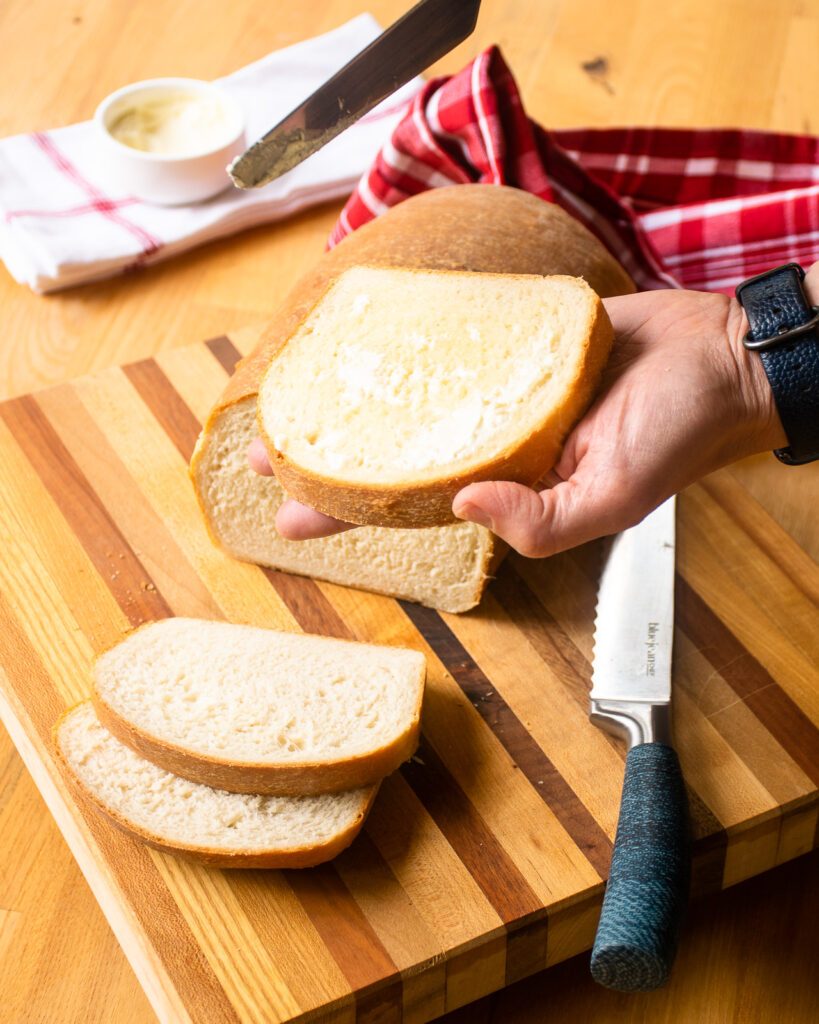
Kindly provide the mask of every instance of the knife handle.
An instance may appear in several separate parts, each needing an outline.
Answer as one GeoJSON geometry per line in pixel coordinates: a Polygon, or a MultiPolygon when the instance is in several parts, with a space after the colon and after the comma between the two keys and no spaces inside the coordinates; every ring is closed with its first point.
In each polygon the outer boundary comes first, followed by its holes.
{"type": "Polygon", "coordinates": [[[690,843],[686,794],[679,761],[673,747],[653,741],[632,747],[628,752],[618,825],[601,916],[591,957],[591,972],[595,981],[606,987],[627,992],[652,990],[666,983],[674,960],[680,928],[687,903],[690,878],[690,843]]]}

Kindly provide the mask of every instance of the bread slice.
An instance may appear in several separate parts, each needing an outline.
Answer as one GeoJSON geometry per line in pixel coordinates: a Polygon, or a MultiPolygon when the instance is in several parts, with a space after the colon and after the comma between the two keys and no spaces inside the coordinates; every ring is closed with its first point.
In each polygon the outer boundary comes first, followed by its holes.
{"type": "Polygon", "coordinates": [[[421,652],[212,621],[172,618],[144,625],[98,658],[93,670],[94,702],[100,722],[124,743],[160,767],[198,783],[234,792],[300,796],[349,790],[377,782],[411,756],[417,746],[426,667],[421,652]]]}
{"type": "Polygon", "coordinates": [[[259,426],[278,479],[289,495],[328,514],[358,524],[410,527],[442,525],[455,520],[450,507],[455,494],[470,481],[500,479],[533,485],[557,460],[564,438],[592,399],[613,341],[613,330],[599,298],[581,278],[507,275],[358,267],[346,270],[329,288],[271,361],[258,394],[259,426]]]}
{"type": "Polygon", "coordinates": [[[359,265],[504,273],[581,276],[601,297],[635,291],[627,273],[588,230],[557,206],[515,188],[473,184],[433,190],[409,198],[354,233],[319,259],[294,287],[262,333],[253,354],[242,361],[208,416],[191,461],[191,475],[205,521],[214,542],[236,559],[414,601],[455,614],[474,607],[507,548],[487,530],[467,522],[436,528],[408,530],[366,527],[332,537],[302,542],[290,542],[277,535],[272,525],[284,493],[275,478],[261,478],[248,467],[245,450],[256,433],[255,406],[260,379],[274,353],[299,324],[335,277],[348,267],[359,265]]]}
{"type": "Polygon", "coordinates": [[[312,866],[333,858],[353,841],[364,821],[377,792],[377,785],[342,793],[298,798],[229,793],[185,780],[159,768],[124,745],[101,725],[90,702],[84,702],[65,713],[53,731],[58,758],[65,776],[92,802],[93,806],[121,830],[155,848],[223,868],[295,868],[312,866]]]}

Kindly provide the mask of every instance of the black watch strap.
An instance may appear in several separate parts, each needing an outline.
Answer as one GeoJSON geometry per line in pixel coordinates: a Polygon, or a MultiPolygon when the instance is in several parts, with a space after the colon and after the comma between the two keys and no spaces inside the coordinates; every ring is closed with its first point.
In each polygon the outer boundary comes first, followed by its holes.
{"type": "Polygon", "coordinates": [[[768,378],[783,427],[790,443],[788,448],[775,450],[776,456],[786,464],[799,465],[819,459],[819,307],[811,307],[803,288],[805,272],[798,264],[790,263],[747,280],[737,287],[736,296],[746,313],[749,324],[745,347],[758,351],[768,378]]]}

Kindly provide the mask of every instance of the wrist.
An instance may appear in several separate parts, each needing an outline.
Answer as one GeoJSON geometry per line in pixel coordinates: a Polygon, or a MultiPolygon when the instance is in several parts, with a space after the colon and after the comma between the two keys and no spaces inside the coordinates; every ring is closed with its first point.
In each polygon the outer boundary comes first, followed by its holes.
{"type": "Polygon", "coordinates": [[[736,376],[736,389],[741,402],[742,416],[747,428],[744,439],[748,447],[743,456],[785,447],[789,443],[778,413],[773,393],[764,368],[757,352],[747,349],[743,343],[749,329],[747,317],[737,299],[730,297],[726,326],[728,351],[736,376]]]}

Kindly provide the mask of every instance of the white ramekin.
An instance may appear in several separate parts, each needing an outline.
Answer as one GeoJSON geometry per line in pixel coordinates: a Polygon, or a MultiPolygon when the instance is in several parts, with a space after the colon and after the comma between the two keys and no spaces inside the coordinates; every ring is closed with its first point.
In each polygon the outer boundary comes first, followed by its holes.
{"type": "Polygon", "coordinates": [[[195,79],[168,77],[137,82],[117,90],[104,99],[95,112],[101,167],[110,189],[119,194],[130,194],[148,202],[163,205],[176,205],[199,202],[218,194],[231,184],[226,168],[231,161],[245,150],[245,118],[240,106],[228,94],[211,83],[195,79]],[[225,137],[216,145],[185,155],[171,155],[140,151],[119,141],[109,132],[109,127],[125,105],[143,93],[164,92],[171,90],[183,90],[218,98],[226,114],[225,137]]]}

